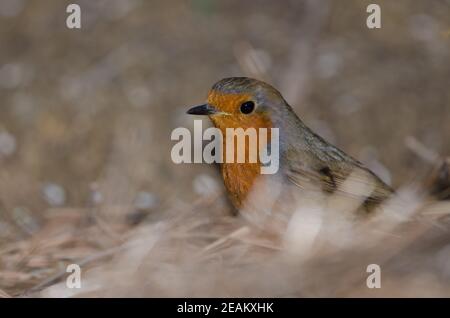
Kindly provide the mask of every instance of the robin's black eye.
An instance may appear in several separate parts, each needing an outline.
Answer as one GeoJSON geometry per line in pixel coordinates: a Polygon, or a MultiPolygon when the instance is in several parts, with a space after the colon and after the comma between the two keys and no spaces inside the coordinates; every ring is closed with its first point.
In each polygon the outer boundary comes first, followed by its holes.
{"type": "Polygon", "coordinates": [[[254,111],[255,105],[253,101],[248,101],[241,104],[240,109],[241,113],[245,114],[249,114],[254,111]]]}

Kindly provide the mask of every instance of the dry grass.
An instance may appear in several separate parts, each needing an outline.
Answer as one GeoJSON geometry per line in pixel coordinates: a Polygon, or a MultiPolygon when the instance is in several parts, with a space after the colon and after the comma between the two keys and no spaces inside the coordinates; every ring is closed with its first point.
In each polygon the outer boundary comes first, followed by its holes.
{"type": "MultiPolygon", "coordinates": [[[[211,215],[211,210],[217,210],[218,201],[202,202],[190,213],[183,213],[179,217],[141,226],[133,231],[129,238],[121,245],[99,254],[113,257],[84,271],[81,291],[67,289],[64,281],[33,295],[48,297],[105,297],[142,297],[199,297],[203,296],[236,297],[371,296],[449,296],[449,226],[450,203],[424,202],[417,201],[410,205],[416,194],[408,191],[409,204],[399,206],[399,202],[392,202],[385,210],[385,214],[372,223],[359,228],[340,219],[317,220],[316,213],[321,206],[302,211],[301,224],[291,218],[288,232],[297,231],[296,237],[284,232],[270,233],[253,226],[243,219],[222,215],[211,215]],[[366,288],[367,266],[373,263],[380,265],[382,270],[382,287],[379,291],[366,288]]],[[[90,257],[95,259],[97,254],[90,257]]]]}
{"type": "MultiPolygon", "coordinates": [[[[319,297],[340,296],[375,297],[398,296],[403,297],[450,296],[450,231],[450,202],[427,198],[419,189],[402,189],[380,209],[373,218],[362,222],[350,218],[355,201],[335,195],[299,208],[285,220],[286,224],[274,232],[273,228],[262,228],[259,220],[231,216],[220,193],[199,199],[187,209],[183,206],[170,208],[166,218],[132,227],[108,222],[88,221],[75,211],[58,211],[58,217],[50,217],[46,227],[31,239],[1,251],[1,258],[12,263],[12,267],[23,269],[16,272],[2,272],[3,281],[16,288],[15,292],[26,290],[25,296],[58,297],[203,297],[207,296],[230,297],[319,297]],[[81,289],[68,289],[65,282],[66,274],[64,264],[77,263],[83,268],[81,289]],[[368,289],[366,285],[366,269],[369,264],[379,264],[382,271],[382,289],[368,289]]],[[[358,194],[364,195],[358,187],[358,194]]]]}

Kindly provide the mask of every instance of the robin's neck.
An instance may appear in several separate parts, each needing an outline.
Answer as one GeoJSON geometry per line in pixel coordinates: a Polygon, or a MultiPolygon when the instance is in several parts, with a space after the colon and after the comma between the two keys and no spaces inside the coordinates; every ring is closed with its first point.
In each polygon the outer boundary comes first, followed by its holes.
{"type": "Polygon", "coordinates": [[[227,132],[225,126],[221,128],[223,136],[222,151],[222,159],[221,170],[225,186],[232,202],[236,208],[240,208],[246,199],[254,184],[256,179],[260,176],[262,167],[259,155],[260,153],[260,147],[266,147],[270,143],[271,133],[270,129],[267,129],[266,139],[261,137],[259,129],[255,131],[256,138],[251,138],[246,135],[232,138],[227,138],[227,132]],[[243,162],[237,159],[243,155],[243,162]],[[252,158],[251,151],[252,149],[255,157],[252,158]],[[234,154],[228,154],[230,150],[234,154]],[[232,139],[233,144],[229,145],[232,139]],[[238,153],[243,151],[243,154],[238,153]],[[229,155],[227,159],[227,154],[229,155]]]}

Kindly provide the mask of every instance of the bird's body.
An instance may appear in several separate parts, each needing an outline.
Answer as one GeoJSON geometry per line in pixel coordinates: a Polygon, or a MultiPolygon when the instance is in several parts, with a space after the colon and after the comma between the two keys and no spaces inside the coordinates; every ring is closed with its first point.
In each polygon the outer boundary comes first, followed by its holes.
{"type": "MultiPolygon", "coordinates": [[[[319,191],[330,194],[341,194],[345,196],[352,196],[352,192],[343,188],[343,183],[350,178],[355,178],[355,170],[363,183],[370,183],[372,187],[370,193],[362,202],[361,210],[368,211],[391,195],[394,191],[361,163],[329,143],[316,134],[303,123],[277,90],[264,82],[249,78],[241,77],[225,78],[214,85],[208,95],[207,104],[195,107],[190,110],[190,114],[208,115],[215,126],[225,134],[227,128],[279,128],[279,172],[269,178],[281,187],[278,192],[278,200],[284,202],[297,193],[304,192],[319,191]]],[[[241,209],[249,198],[259,179],[269,180],[267,176],[260,176],[260,163],[247,163],[221,163],[221,170],[225,186],[235,207],[241,209]]],[[[266,193],[270,195],[273,190],[269,189],[266,193]]]]}

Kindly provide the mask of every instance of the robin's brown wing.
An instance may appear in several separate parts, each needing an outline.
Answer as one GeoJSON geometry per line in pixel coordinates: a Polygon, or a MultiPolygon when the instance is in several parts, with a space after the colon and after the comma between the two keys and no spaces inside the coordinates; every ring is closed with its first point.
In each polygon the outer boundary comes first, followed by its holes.
{"type": "Polygon", "coordinates": [[[347,187],[343,187],[344,180],[350,181],[355,187],[368,184],[373,189],[364,201],[369,205],[380,203],[392,195],[394,191],[369,170],[361,165],[352,164],[342,164],[338,166],[319,164],[315,167],[311,167],[303,165],[291,165],[285,172],[288,180],[301,188],[311,190],[321,190],[327,193],[340,194],[345,196],[354,197],[360,196],[357,190],[353,191],[347,187]]]}

